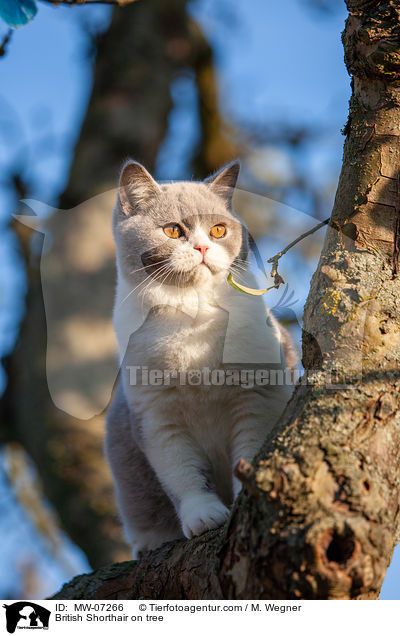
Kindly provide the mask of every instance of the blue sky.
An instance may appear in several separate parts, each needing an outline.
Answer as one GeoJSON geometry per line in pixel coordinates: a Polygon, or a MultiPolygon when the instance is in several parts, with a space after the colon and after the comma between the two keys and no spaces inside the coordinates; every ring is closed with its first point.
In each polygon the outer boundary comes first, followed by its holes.
{"type": "MultiPolygon", "coordinates": [[[[296,159],[299,168],[311,182],[322,189],[337,179],[342,157],[343,138],[339,131],[346,123],[350,83],[344,64],[340,34],[344,26],[345,5],[338,2],[338,11],[328,18],[318,17],[298,0],[271,3],[264,0],[237,0],[231,1],[195,0],[191,5],[191,14],[199,21],[212,44],[217,62],[221,108],[232,121],[280,125],[284,122],[311,125],[322,132],[317,141],[308,145],[296,159]]],[[[106,7],[54,7],[40,2],[38,15],[30,25],[15,32],[6,56],[0,60],[0,223],[2,227],[0,247],[0,351],[11,347],[15,334],[16,317],[22,312],[24,281],[18,262],[12,237],[4,228],[15,207],[10,192],[3,184],[11,166],[23,166],[37,198],[50,204],[54,203],[66,182],[74,145],[90,94],[91,80],[91,63],[83,58],[86,40],[81,24],[82,19],[105,27],[111,13],[106,7]]],[[[167,179],[179,178],[184,171],[185,160],[197,133],[193,77],[178,78],[171,89],[175,107],[170,117],[168,131],[157,162],[157,176],[167,179]]],[[[17,552],[17,545],[25,544],[34,557],[46,563],[44,595],[52,592],[66,577],[65,571],[42,553],[44,549],[29,522],[15,503],[4,481],[0,480],[0,496],[14,522],[15,534],[0,542],[0,596],[6,592],[14,562],[14,585],[18,582],[17,564],[9,557],[17,552]]],[[[383,588],[382,598],[399,598],[400,558],[398,550],[383,588]]],[[[88,569],[84,557],[65,543],[76,572],[88,569]]],[[[300,297],[304,300],[312,270],[311,265],[306,271],[300,297]]],[[[295,275],[297,264],[295,259],[287,262],[287,271],[295,275]]],[[[6,525],[0,523],[0,540],[8,530],[6,525]]],[[[306,215],[310,213],[306,205],[299,210],[306,215]]],[[[275,246],[275,236],[269,247],[275,246]]]]}

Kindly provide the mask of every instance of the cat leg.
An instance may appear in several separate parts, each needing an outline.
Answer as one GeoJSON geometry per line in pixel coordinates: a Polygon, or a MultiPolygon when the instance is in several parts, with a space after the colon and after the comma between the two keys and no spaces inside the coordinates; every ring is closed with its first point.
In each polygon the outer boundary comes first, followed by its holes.
{"type": "Polygon", "coordinates": [[[234,423],[232,431],[232,474],[233,500],[235,501],[242,487],[242,482],[233,474],[241,458],[249,463],[260,448],[266,434],[266,429],[265,422],[261,423],[258,417],[255,417],[251,414],[244,414],[240,417],[237,417],[234,423]]]}
{"type": "Polygon", "coordinates": [[[144,450],[158,478],[174,503],[179,517],[184,535],[188,538],[199,535],[207,530],[218,527],[223,524],[229,515],[229,509],[224,505],[215,492],[211,491],[207,484],[208,461],[201,449],[191,437],[188,431],[176,422],[176,416],[168,418],[168,411],[174,412],[167,405],[163,406],[162,411],[153,405],[151,419],[143,422],[144,450]]]}
{"type": "MultiPolygon", "coordinates": [[[[263,394],[247,391],[239,399],[240,408],[233,408],[234,415],[233,419],[234,423],[232,431],[232,470],[233,474],[238,462],[242,459],[250,463],[260,449],[268,434],[273,428],[286,403],[287,397],[287,389],[281,390],[281,387],[271,387],[271,394],[263,394]]],[[[233,488],[234,500],[236,499],[242,487],[240,480],[233,475],[233,488]]]]}
{"type": "Polygon", "coordinates": [[[127,454],[130,467],[135,466],[135,471],[126,472],[124,465],[114,466],[113,470],[116,481],[116,495],[125,534],[132,548],[133,558],[137,558],[143,553],[157,548],[166,542],[184,537],[174,507],[162,488],[152,469],[139,449],[135,452],[127,454]]]}
{"type": "Polygon", "coordinates": [[[132,554],[135,559],[142,553],[158,547],[165,542],[184,537],[173,505],[163,489],[153,470],[132,436],[131,416],[123,399],[121,391],[117,390],[116,398],[108,411],[105,445],[106,453],[114,479],[118,506],[126,538],[132,547],[132,554]]]}
{"type": "Polygon", "coordinates": [[[232,436],[233,440],[232,449],[232,466],[233,480],[232,484],[233,490],[233,498],[234,502],[242,489],[242,482],[233,474],[240,460],[242,459],[250,463],[260,448],[266,434],[265,425],[262,428],[257,421],[252,422],[249,418],[247,420],[237,422],[234,427],[232,436]]]}

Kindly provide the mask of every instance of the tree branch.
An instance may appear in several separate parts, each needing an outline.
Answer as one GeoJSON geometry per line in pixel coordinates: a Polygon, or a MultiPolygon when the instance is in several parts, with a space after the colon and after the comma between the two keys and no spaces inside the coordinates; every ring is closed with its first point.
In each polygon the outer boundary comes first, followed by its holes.
{"type": "Polygon", "coordinates": [[[0,57],[4,56],[6,54],[7,50],[7,46],[9,43],[12,37],[13,32],[10,28],[5,35],[0,43],[0,57]]]}
{"type": "Polygon", "coordinates": [[[329,217],[306,232],[300,235],[283,249],[275,255],[267,260],[268,263],[272,263],[271,276],[274,279],[275,285],[273,286],[278,287],[285,282],[278,272],[278,265],[279,259],[289,251],[293,247],[299,242],[310,235],[314,233],[329,223],[331,217],[329,217]]]}

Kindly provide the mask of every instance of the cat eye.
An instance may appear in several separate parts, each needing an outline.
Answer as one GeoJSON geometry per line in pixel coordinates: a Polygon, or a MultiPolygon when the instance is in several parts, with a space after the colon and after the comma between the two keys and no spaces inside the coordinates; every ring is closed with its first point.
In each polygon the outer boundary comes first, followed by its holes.
{"type": "Polygon", "coordinates": [[[218,224],[212,227],[210,231],[210,235],[215,238],[222,238],[226,233],[226,228],[224,225],[218,224]]]}
{"type": "Polygon", "coordinates": [[[179,225],[175,224],[171,224],[164,226],[163,230],[166,235],[170,238],[176,239],[180,237],[183,233],[179,225]]]}

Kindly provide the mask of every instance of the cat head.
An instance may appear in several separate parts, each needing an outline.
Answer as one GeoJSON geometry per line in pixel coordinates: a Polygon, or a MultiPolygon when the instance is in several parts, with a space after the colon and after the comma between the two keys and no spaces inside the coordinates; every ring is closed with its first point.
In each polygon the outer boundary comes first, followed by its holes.
{"type": "Polygon", "coordinates": [[[247,258],[248,250],[248,239],[247,230],[232,210],[232,199],[240,167],[239,162],[233,162],[203,182],[178,182],[167,184],[158,184],[141,164],[129,160],[122,169],[119,186],[117,204],[114,211],[113,227],[117,248],[118,265],[121,274],[128,280],[136,281],[138,277],[147,277],[169,286],[174,285],[181,287],[189,285],[196,286],[213,281],[215,277],[226,277],[232,266],[242,267],[247,258]]]}

